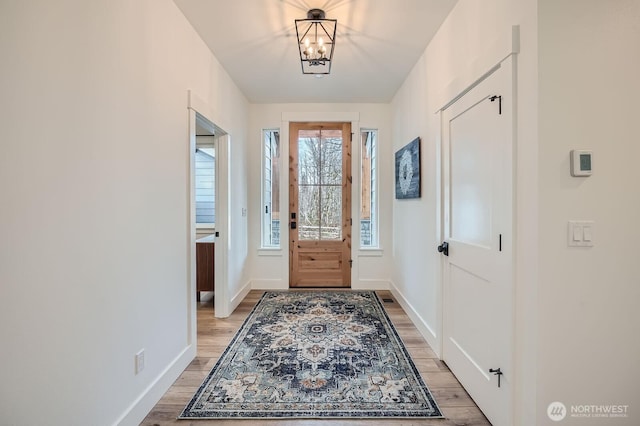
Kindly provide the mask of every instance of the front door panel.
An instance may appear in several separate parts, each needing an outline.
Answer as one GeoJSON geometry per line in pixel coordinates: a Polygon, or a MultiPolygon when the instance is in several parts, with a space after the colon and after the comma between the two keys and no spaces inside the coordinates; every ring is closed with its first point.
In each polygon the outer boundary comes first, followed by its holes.
{"type": "Polygon", "coordinates": [[[289,215],[290,233],[290,287],[350,287],[351,225],[351,205],[350,201],[351,183],[350,173],[351,167],[350,141],[351,137],[350,123],[290,123],[290,210],[289,215]]]}

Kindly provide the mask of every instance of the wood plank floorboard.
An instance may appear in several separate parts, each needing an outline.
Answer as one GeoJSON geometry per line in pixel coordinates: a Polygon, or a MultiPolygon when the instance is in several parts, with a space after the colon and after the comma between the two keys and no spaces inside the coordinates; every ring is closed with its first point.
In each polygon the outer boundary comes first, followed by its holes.
{"type": "MultiPolygon", "coordinates": [[[[262,420],[258,419],[240,420],[177,420],[178,415],[189,401],[262,295],[264,291],[252,290],[228,319],[218,319],[214,317],[212,296],[202,298],[197,310],[198,344],[197,356],[146,417],[141,424],[145,426],[163,426],[167,425],[184,426],[232,425],[271,426],[281,425],[290,426],[362,426],[366,425],[395,426],[423,425],[428,426],[486,426],[490,424],[467,393],[444,363],[440,361],[398,303],[383,303],[386,311],[413,359],[416,366],[443,413],[445,419],[370,419],[362,420],[340,419],[333,420],[291,419],[262,420]]],[[[384,299],[394,299],[389,291],[378,291],[378,295],[384,299]]]]}

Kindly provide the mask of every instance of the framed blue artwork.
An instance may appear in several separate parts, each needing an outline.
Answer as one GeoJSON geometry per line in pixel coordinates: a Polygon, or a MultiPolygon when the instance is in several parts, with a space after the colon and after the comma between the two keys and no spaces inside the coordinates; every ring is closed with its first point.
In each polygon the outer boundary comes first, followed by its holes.
{"type": "Polygon", "coordinates": [[[418,137],[406,145],[395,153],[395,195],[396,199],[420,198],[420,138],[418,137]]]}

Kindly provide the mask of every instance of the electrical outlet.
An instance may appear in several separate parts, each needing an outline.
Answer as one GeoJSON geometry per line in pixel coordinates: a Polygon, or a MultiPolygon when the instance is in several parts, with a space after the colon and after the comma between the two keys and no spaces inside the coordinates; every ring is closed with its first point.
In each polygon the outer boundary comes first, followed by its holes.
{"type": "Polygon", "coordinates": [[[135,354],[135,373],[136,375],[143,371],[145,366],[145,358],[144,349],[141,349],[140,351],[135,354]]]}

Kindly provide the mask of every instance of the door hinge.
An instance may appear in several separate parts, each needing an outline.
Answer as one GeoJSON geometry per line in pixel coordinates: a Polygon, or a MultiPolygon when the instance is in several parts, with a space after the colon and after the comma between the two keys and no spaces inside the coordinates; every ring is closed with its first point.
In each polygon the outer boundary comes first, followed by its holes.
{"type": "Polygon", "coordinates": [[[494,374],[498,376],[498,386],[500,389],[501,383],[501,377],[504,373],[501,370],[501,368],[496,368],[498,369],[489,369],[489,372],[494,374]]]}
{"type": "Polygon", "coordinates": [[[502,249],[502,234],[499,234],[499,250],[501,253],[502,249]]]}
{"type": "Polygon", "coordinates": [[[494,95],[489,98],[491,102],[494,102],[497,98],[499,102],[499,115],[503,114],[502,113],[502,96],[498,95],[494,95]]]}
{"type": "Polygon", "coordinates": [[[350,225],[352,226],[353,225],[353,221],[351,217],[350,219],[350,225]]]}
{"type": "Polygon", "coordinates": [[[353,264],[353,260],[351,259],[349,260],[350,268],[352,268],[353,264]]]}

